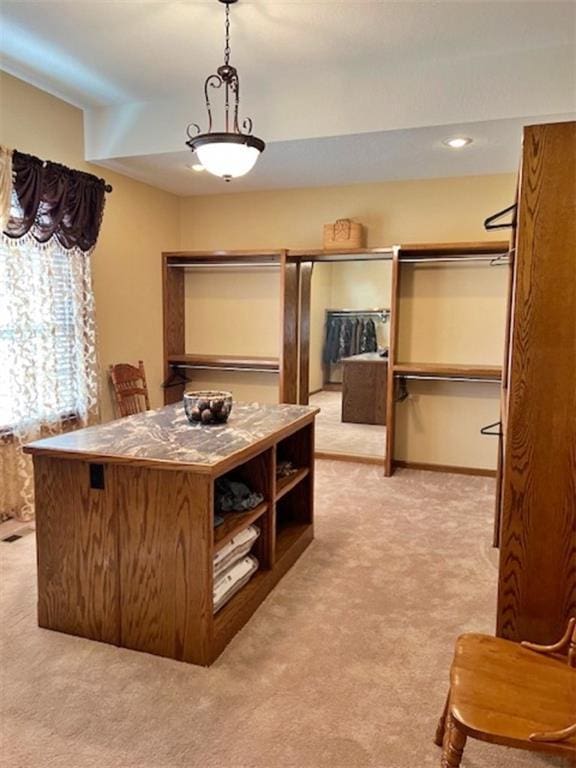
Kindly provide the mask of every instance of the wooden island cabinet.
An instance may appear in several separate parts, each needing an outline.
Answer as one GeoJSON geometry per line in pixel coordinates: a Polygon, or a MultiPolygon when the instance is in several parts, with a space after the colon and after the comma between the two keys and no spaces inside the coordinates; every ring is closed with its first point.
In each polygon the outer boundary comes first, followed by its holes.
{"type": "Polygon", "coordinates": [[[295,405],[235,405],[227,425],[190,425],[180,404],[28,444],[24,450],[33,455],[35,480],[38,577],[38,616],[39,626],[200,665],[210,665],[313,539],[313,479],[314,419],[317,409],[295,405]],[[259,564],[255,575],[215,614],[213,608],[213,561],[215,553],[253,522],[261,530],[253,552],[259,564]],[[226,514],[224,523],[214,527],[215,480],[227,474],[264,496],[262,503],[250,511],[226,514]],[[298,470],[288,477],[277,480],[276,461],[290,461],[298,470]]]}

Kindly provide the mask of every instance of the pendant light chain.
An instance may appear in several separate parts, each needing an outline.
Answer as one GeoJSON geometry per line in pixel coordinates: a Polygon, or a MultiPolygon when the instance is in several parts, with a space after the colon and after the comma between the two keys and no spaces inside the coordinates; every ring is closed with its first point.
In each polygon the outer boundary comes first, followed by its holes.
{"type": "Polygon", "coordinates": [[[229,16],[230,12],[228,3],[226,3],[225,26],[225,50],[224,48],[225,65],[229,65],[231,49],[230,51],[230,20],[229,16]]]}
{"type": "MultiPolygon", "coordinates": [[[[229,40],[230,34],[229,4],[226,3],[225,22],[225,33],[224,66],[229,68],[230,52],[231,54],[229,40]]],[[[229,80],[226,76],[224,79],[225,89],[225,129],[227,133],[230,129],[229,120],[229,89],[230,85],[229,80]]]]}

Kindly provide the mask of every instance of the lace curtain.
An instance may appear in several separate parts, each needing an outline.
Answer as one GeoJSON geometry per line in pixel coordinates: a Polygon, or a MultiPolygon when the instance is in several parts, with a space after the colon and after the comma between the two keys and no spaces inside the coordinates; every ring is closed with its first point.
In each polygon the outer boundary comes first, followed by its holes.
{"type": "Polygon", "coordinates": [[[27,442],[95,422],[98,416],[98,387],[94,309],[90,259],[101,221],[104,194],[103,181],[79,173],[57,166],[57,172],[44,173],[47,166],[36,159],[13,152],[11,206],[0,241],[0,518],[14,517],[29,521],[33,516],[33,479],[31,459],[21,449],[27,442]],[[101,185],[101,205],[92,193],[101,185]],[[81,225],[86,216],[90,225],[81,225]]]}

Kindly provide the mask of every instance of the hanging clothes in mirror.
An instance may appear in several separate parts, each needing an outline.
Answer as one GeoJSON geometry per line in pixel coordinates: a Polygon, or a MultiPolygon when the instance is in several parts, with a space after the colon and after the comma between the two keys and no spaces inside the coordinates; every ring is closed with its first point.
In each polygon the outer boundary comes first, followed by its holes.
{"type": "Polygon", "coordinates": [[[323,362],[328,365],[338,363],[342,358],[364,353],[378,351],[378,346],[376,326],[374,318],[385,322],[388,316],[388,310],[357,311],[347,310],[327,310],[323,354],[323,362]]]}

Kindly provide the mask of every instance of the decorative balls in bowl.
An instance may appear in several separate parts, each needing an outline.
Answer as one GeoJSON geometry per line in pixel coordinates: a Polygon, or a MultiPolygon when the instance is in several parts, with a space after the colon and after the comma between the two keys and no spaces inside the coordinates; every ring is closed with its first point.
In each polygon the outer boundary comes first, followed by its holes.
{"type": "Polygon", "coordinates": [[[192,391],[184,394],[184,407],[187,418],[191,423],[212,424],[221,424],[226,422],[231,411],[233,402],[233,398],[231,392],[221,391],[207,391],[192,391]]]}

